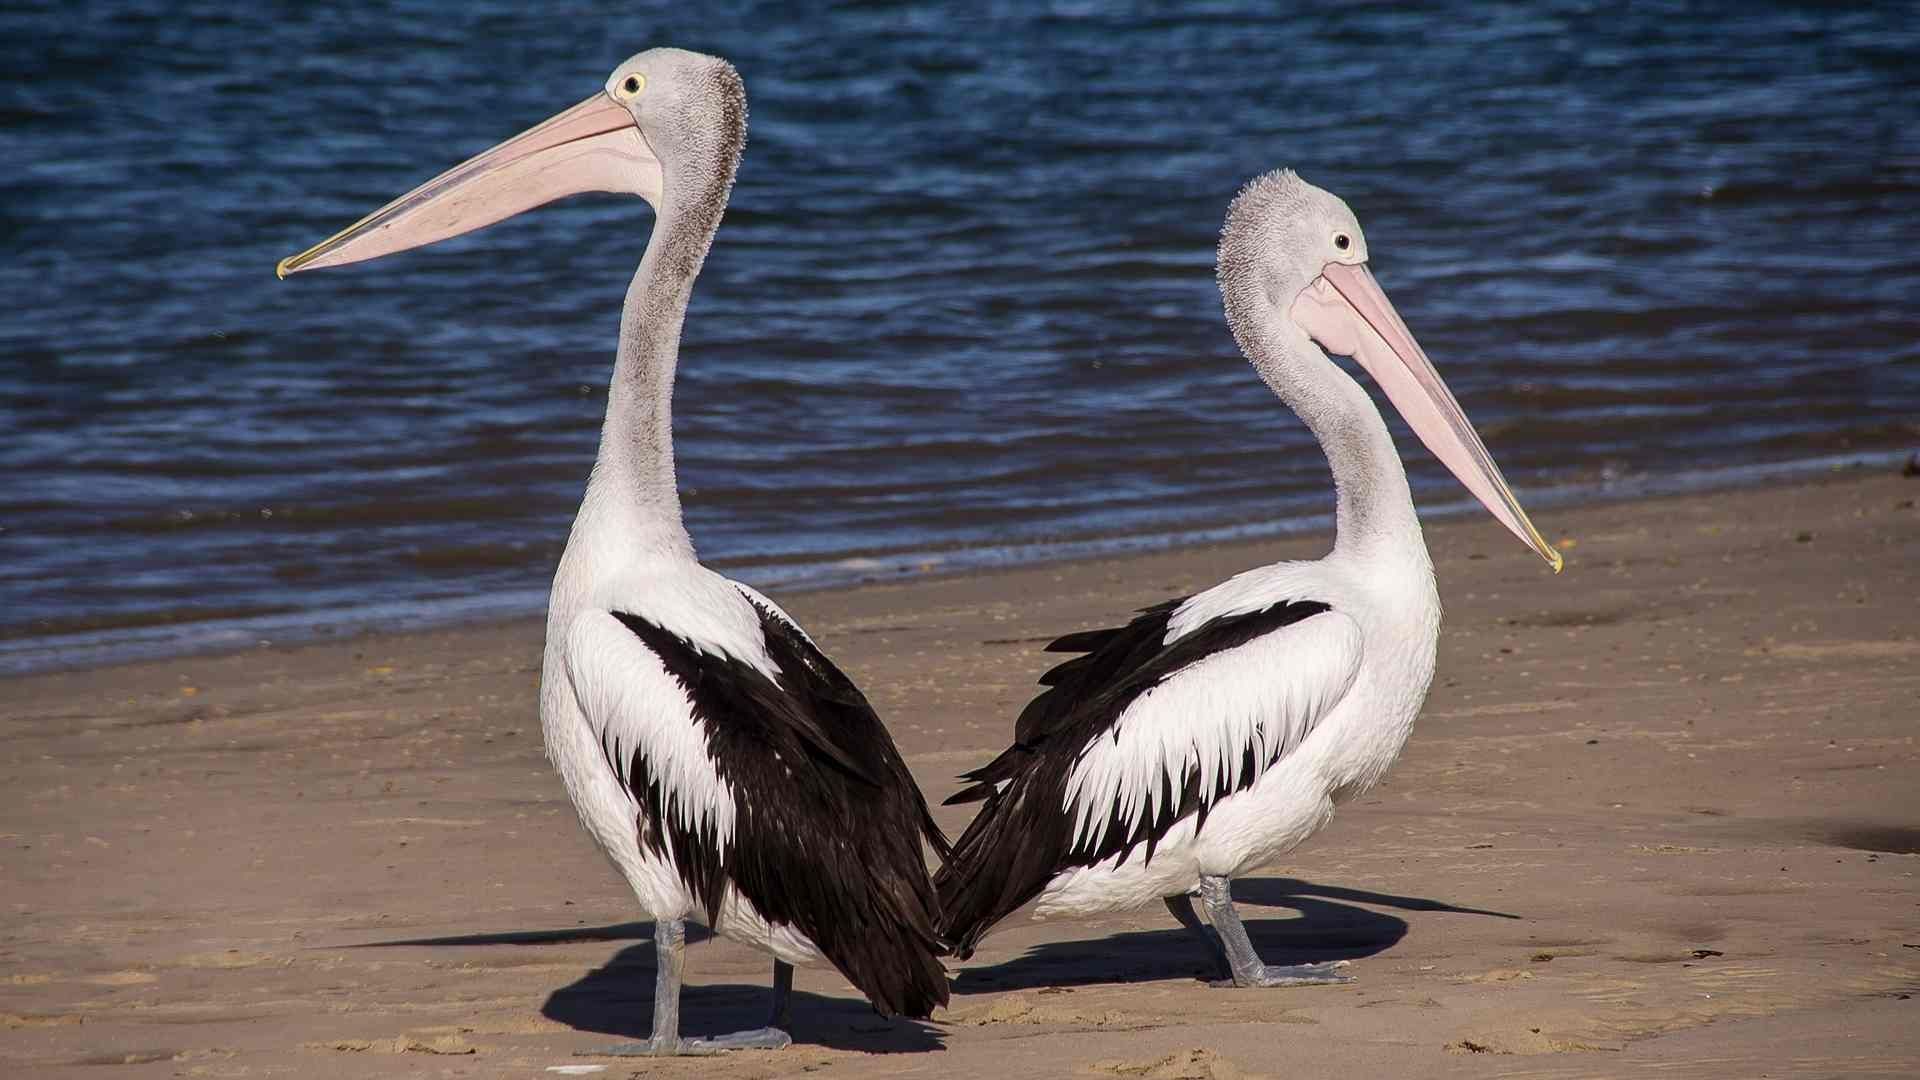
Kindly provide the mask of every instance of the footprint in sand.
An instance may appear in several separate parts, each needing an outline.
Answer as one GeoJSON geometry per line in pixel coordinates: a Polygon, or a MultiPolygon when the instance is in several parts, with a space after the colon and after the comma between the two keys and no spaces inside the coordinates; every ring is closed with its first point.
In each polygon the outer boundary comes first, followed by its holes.
{"type": "Polygon", "coordinates": [[[1083,1071],[1099,1075],[1145,1078],[1149,1080],[1264,1080],[1264,1075],[1247,1072],[1231,1061],[1206,1048],[1193,1048],[1176,1052],[1163,1058],[1138,1061],[1102,1060],[1085,1067],[1083,1071]]]}
{"type": "Polygon", "coordinates": [[[193,954],[181,957],[177,962],[182,966],[195,968],[234,969],[256,966],[274,960],[273,956],[264,953],[246,952],[238,950],[224,950],[226,951],[193,954]]]}
{"type": "Polygon", "coordinates": [[[0,1030],[11,1030],[79,1024],[83,1022],[83,1017],[76,1013],[58,1013],[24,1014],[5,1012],[0,1012],[0,1030]]]}
{"type": "Polygon", "coordinates": [[[83,981],[96,985],[119,986],[141,985],[156,982],[158,977],[152,973],[134,970],[125,970],[88,977],[83,981]]]}
{"type": "Polygon", "coordinates": [[[442,1035],[427,1039],[405,1035],[379,1039],[345,1039],[300,1044],[303,1049],[361,1053],[391,1054],[420,1053],[432,1055],[457,1056],[477,1054],[477,1048],[458,1035],[442,1035]]]}
{"type": "Polygon", "coordinates": [[[1774,645],[1767,652],[1772,658],[1817,661],[1836,659],[1900,659],[1920,656],[1920,642],[1896,640],[1859,640],[1804,643],[1787,643],[1774,645]]]}
{"type": "Polygon", "coordinates": [[[1035,1002],[1025,994],[1013,994],[1000,998],[984,1008],[969,1010],[950,1016],[952,1022],[973,1026],[985,1026],[1003,1024],[1028,1025],[1045,1025],[1105,1029],[1128,1029],[1157,1026],[1152,1019],[1109,1009],[1083,1009],[1068,1005],[1035,1002]]]}

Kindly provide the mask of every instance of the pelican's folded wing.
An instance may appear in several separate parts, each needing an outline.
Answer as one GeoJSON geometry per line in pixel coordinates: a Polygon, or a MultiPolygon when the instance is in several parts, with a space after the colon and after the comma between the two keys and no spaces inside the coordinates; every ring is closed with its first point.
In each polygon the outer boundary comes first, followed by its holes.
{"type": "Polygon", "coordinates": [[[1085,652],[1042,676],[1046,689],[1022,712],[1015,743],[995,760],[963,777],[974,782],[947,802],[987,802],[955,846],[955,856],[937,877],[949,935],[963,956],[992,923],[1034,897],[1056,873],[1142,852],[1145,860],[1176,822],[1195,816],[1202,827],[1212,806],[1251,785],[1302,742],[1351,688],[1361,663],[1362,635],[1352,618],[1319,601],[1283,599],[1214,616],[1181,633],[1173,633],[1186,600],[1149,607],[1127,627],[1070,634],[1049,648],[1085,652]]]}
{"type": "Polygon", "coordinates": [[[1320,603],[1280,603],[1255,612],[1221,617],[1168,645],[1155,658],[1088,699],[1063,736],[1052,767],[1065,769],[1060,802],[1072,830],[1065,852],[1075,862],[1098,862],[1118,853],[1124,859],[1142,842],[1150,860],[1155,843],[1178,821],[1193,814],[1202,827],[1211,808],[1225,797],[1253,786],[1265,772],[1297,747],[1350,689],[1358,671],[1362,647],[1359,627],[1351,618],[1320,603]]]}
{"type": "Polygon", "coordinates": [[[947,999],[939,962],[938,911],[921,852],[923,836],[944,852],[946,843],[884,727],[860,691],[786,617],[755,601],[764,653],[751,661],[703,647],[646,617],[626,610],[583,614],[571,631],[567,666],[578,700],[616,775],[636,800],[642,849],[669,859],[713,926],[731,889],[769,925],[789,925],[803,934],[884,1012],[920,1016],[947,999]]]}

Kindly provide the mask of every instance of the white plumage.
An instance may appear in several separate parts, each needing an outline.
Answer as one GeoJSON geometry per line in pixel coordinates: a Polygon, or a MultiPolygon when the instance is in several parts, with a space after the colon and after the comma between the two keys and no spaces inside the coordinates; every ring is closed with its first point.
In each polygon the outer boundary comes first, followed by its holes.
{"type": "MultiPolygon", "coordinates": [[[[1236,647],[1203,657],[1143,693],[1120,715],[1108,734],[1088,740],[1069,776],[1064,809],[1075,819],[1075,849],[1099,847],[1109,821],[1117,818],[1130,826],[1156,815],[1194,773],[1202,791],[1252,787],[1269,767],[1296,748],[1349,692],[1361,667],[1362,637],[1353,619],[1337,611],[1288,626],[1236,647]]],[[[1178,640],[1179,633],[1170,629],[1166,644],[1178,640]]]]}
{"type": "MultiPolygon", "coordinates": [[[[627,814],[631,817],[641,812],[632,790],[631,761],[644,750],[654,779],[663,786],[662,800],[673,827],[711,837],[718,846],[730,844],[733,835],[735,793],[708,752],[705,733],[684,687],[667,671],[659,658],[606,610],[596,610],[576,615],[556,651],[565,672],[560,684],[571,691],[574,713],[557,706],[548,730],[583,724],[601,749],[605,764],[620,782],[627,814]]],[[[688,915],[695,905],[683,887],[672,906],[653,915],[688,915]]],[[[564,754],[568,745],[563,741],[549,750],[564,754]]]]}
{"type": "Polygon", "coordinates": [[[1391,589],[1392,616],[1376,609],[1387,599],[1358,588],[1331,558],[1317,563],[1285,563],[1250,571],[1190,599],[1177,609],[1165,642],[1172,643],[1211,619],[1258,610],[1308,594],[1331,602],[1329,610],[1192,663],[1138,698],[1114,726],[1119,738],[1103,734],[1087,741],[1071,776],[1102,776],[1096,802],[1070,799],[1066,809],[1076,823],[1074,850],[1092,847],[1079,827],[1091,805],[1138,819],[1139,792],[1179,790],[1189,769],[1197,770],[1203,791],[1224,771],[1231,793],[1210,805],[1203,830],[1197,814],[1183,819],[1159,841],[1149,862],[1139,850],[1059,872],[1047,882],[1032,910],[1040,917],[1130,910],[1197,887],[1201,876],[1237,877],[1274,861],[1322,827],[1338,804],[1366,791],[1383,776],[1403,746],[1433,672],[1433,636],[1440,616],[1437,595],[1391,589]],[[1251,756],[1257,773],[1246,779],[1238,768],[1251,756]],[[1361,620],[1389,629],[1368,637],[1361,620]]]}

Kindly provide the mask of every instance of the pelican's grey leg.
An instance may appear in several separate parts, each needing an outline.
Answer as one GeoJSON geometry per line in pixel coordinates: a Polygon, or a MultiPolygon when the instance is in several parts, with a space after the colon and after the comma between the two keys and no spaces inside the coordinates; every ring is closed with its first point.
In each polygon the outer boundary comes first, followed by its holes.
{"type": "Polygon", "coordinates": [[[773,986],[773,994],[768,1027],[784,1030],[790,1027],[790,1001],[793,973],[793,966],[776,958],[774,963],[773,986]]]}
{"type": "Polygon", "coordinates": [[[683,919],[657,919],[654,930],[656,953],[656,977],[653,1023],[649,1039],[603,1048],[577,1052],[577,1056],[636,1056],[669,1055],[684,1052],[679,1034],[679,1001],[684,960],[685,927],[683,919]]]}
{"type": "Polygon", "coordinates": [[[1208,956],[1215,964],[1217,977],[1225,977],[1230,974],[1225,962],[1225,953],[1218,934],[1199,918],[1192,905],[1192,897],[1186,893],[1163,898],[1163,902],[1176,920],[1202,943],[1208,956]]]}
{"type": "Polygon", "coordinates": [[[1266,965],[1259,958],[1233,905],[1229,878],[1202,876],[1199,895],[1218,938],[1233,978],[1213,983],[1216,986],[1255,987],[1280,987],[1349,983],[1355,980],[1339,971],[1349,963],[1345,960],[1326,963],[1294,965],[1266,965]]]}
{"type": "MultiPolygon", "coordinates": [[[[779,1049],[790,1045],[791,1039],[784,1031],[771,1027],[735,1033],[708,1039],[682,1038],[679,1034],[679,1005],[684,957],[685,926],[683,919],[658,919],[655,928],[656,955],[656,984],[652,1036],[646,1040],[593,1050],[577,1052],[577,1056],[690,1056],[707,1055],[740,1049],[779,1049]]],[[[791,984],[791,967],[776,961],[775,984],[776,1009],[782,1007],[791,984]],[[781,968],[786,968],[783,982],[781,968]]]]}
{"type": "Polygon", "coordinates": [[[695,1050],[681,1052],[712,1053],[745,1049],[783,1049],[791,1045],[792,1040],[786,1029],[789,1025],[791,992],[793,969],[791,965],[776,958],[774,965],[771,1009],[767,1026],[704,1039],[687,1040],[682,1044],[696,1046],[695,1050]]]}

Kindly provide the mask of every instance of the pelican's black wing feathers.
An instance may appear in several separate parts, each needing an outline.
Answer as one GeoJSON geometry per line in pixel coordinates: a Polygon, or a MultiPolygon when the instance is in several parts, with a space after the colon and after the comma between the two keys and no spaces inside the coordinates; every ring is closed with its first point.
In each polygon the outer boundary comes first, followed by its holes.
{"type": "Polygon", "coordinates": [[[690,830],[671,809],[641,747],[624,773],[645,810],[641,845],[657,853],[671,853],[680,876],[714,923],[729,884],[771,924],[789,924],[805,934],[883,1013],[922,1017],[948,1000],[937,900],[926,875],[922,838],[945,858],[950,848],[884,726],[860,691],[801,631],[750,594],[768,652],[782,676],[778,682],[743,661],[702,651],[664,627],[631,613],[613,612],[684,688],[718,774],[734,791],[734,829],[723,847],[709,829],[690,830]]]}

